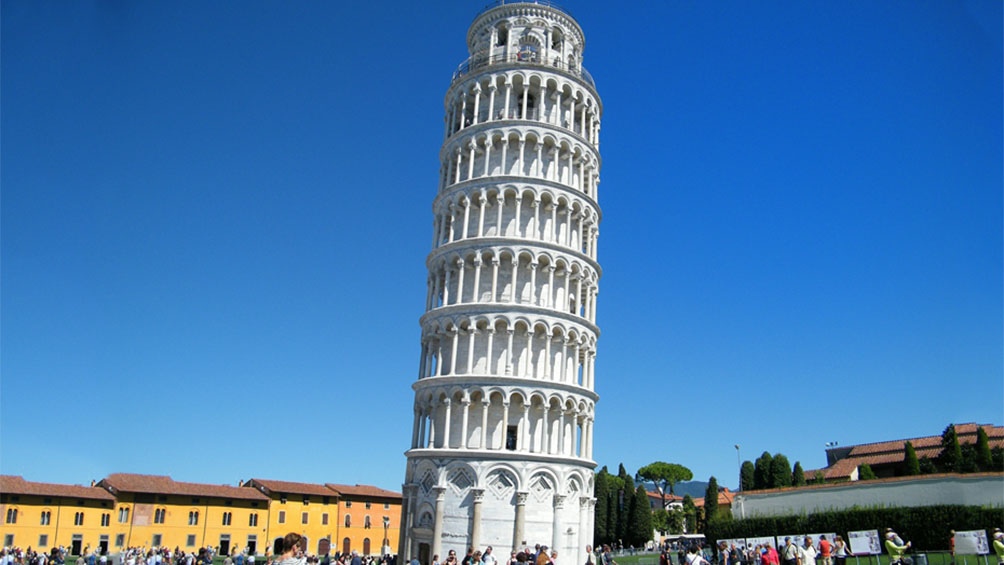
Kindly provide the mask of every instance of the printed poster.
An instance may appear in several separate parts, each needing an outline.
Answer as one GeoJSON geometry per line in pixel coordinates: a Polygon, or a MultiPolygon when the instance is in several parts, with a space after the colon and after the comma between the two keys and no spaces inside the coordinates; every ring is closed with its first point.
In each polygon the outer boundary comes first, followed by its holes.
{"type": "Polygon", "coordinates": [[[747,547],[751,547],[755,548],[757,545],[764,546],[770,546],[776,548],[775,543],[775,537],[756,537],[754,538],[746,538],[746,543],[747,547]]]}
{"type": "Polygon", "coordinates": [[[955,544],[955,550],[957,555],[987,555],[990,551],[988,541],[985,530],[975,530],[971,531],[957,531],[954,536],[955,544]]]}
{"type": "Polygon", "coordinates": [[[878,530],[867,530],[865,531],[854,531],[848,532],[848,540],[851,552],[857,555],[879,555],[883,552],[878,530]]]}

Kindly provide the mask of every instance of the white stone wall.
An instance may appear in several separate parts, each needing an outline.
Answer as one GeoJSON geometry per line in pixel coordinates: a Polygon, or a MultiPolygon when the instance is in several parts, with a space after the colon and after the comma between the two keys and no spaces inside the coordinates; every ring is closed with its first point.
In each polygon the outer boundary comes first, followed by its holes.
{"type": "Polygon", "coordinates": [[[778,516],[847,509],[854,507],[904,507],[942,505],[972,505],[1004,508],[1004,474],[967,475],[919,477],[909,480],[861,481],[762,493],[737,493],[732,508],[734,518],[762,516],[778,516]]]}

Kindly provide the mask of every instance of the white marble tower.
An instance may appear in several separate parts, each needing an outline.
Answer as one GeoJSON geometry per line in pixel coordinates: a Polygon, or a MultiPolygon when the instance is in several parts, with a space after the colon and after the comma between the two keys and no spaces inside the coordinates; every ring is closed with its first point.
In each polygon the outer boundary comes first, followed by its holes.
{"type": "Polygon", "coordinates": [[[456,70],[445,98],[445,139],[440,154],[442,165],[434,211],[432,250],[427,259],[429,289],[425,313],[421,318],[422,352],[415,392],[415,417],[405,476],[400,559],[419,558],[424,565],[454,549],[462,558],[467,548],[493,546],[500,560],[507,560],[509,550],[539,544],[558,550],[560,559],[582,563],[593,534],[593,425],[595,408],[594,367],[597,340],[596,301],[601,270],[597,262],[600,102],[593,80],[583,67],[584,33],[568,13],[545,2],[509,2],[492,4],[476,17],[466,36],[471,57],[456,70]]]}

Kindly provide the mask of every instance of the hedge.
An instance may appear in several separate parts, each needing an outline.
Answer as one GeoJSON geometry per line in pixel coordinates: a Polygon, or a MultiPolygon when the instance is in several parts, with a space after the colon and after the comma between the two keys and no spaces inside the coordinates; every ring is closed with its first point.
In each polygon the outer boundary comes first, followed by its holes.
{"type": "Polygon", "coordinates": [[[996,508],[955,505],[940,506],[880,508],[854,508],[847,510],[821,512],[810,514],[773,517],[755,517],[743,519],[725,518],[711,521],[705,528],[706,538],[710,541],[748,537],[771,536],[796,533],[833,532],[843,535],[846,540],[848,531],[875,530],[883,531],[890,526],[905,539],[911,541],[914,549],[926,551],[949,550],[950,530],[963,531],[985,529],[990,540],[994,528],[1004,524],[1004,509],[996,508]]]}

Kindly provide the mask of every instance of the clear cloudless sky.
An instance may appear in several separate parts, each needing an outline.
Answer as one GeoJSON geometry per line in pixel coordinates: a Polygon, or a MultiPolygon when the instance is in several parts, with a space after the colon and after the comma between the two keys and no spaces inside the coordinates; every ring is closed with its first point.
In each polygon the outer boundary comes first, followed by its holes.
{"type": "MultiPolygon", "coordinates": [[[[182,481],[229,484],[252,477],[309,482],[362,483],[400,490],[411,432],[420,331],[443,127],[443,98],[454,68],[467,57],[465,34],[483,2],[2,1],[2,386],[0,390],[0,472],[36,481],[83,484],[115,472],[165,474],[182,481]]],[[[662,460],[685,464],[697,478],[736,487],[738,443],[742,460],[780,451],[809,470],[825,465],[824,442],[851,444],[938,434],[950,423],[1004,421],[1002,202],[1002,5],[999,0],[569,2],[565,5],[586,32],[584,59],[603,99],[599,325],[595,459],[615,472],[662,460]]]]}

